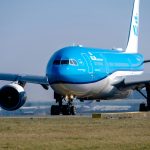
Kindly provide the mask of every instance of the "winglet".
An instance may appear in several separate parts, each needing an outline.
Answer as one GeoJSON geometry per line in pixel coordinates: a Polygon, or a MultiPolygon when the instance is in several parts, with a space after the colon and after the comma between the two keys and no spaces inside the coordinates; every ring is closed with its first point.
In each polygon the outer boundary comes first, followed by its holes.
{"type": "Polygon", "coordinates": [[[138,44],[139,28],[139,10],[140,0],[134,0],[133,12],[132,15],[130,27],[128,39],[128,42],[127,47],[125,51],[127,53],[137,53],[138,51],[138,44]]]}

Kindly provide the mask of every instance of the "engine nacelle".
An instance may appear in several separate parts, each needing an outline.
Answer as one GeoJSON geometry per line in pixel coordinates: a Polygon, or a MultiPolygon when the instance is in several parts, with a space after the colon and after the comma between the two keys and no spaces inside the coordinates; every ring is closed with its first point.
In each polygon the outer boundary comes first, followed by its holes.
{"type": "Polygon", "coordinates": [[[9,111],[17,110],[18,109],[22,106],[23,106],[26,101],[27,97],[23,87],[15,83],[14,83],[7,85],[1,88],[0,91],[0,107],[1,107],[6,110],[9,111]]]}

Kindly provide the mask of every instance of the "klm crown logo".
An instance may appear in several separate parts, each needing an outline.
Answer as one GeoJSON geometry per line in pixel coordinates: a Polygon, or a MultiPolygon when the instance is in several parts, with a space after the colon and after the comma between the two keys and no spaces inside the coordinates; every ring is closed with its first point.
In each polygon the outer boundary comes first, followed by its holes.
{"type": "Polygon", "coordinates": [[[138,16],[135,16],[134,18],[135,24],[133,26],[134,35],[137,36],[138,36],[138,26],[139,20],[138,16]]]}

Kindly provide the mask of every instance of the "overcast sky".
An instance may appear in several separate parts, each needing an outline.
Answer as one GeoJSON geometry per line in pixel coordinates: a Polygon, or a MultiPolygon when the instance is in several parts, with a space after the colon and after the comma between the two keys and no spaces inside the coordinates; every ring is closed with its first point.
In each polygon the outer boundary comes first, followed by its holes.
{"type": "MultiPolygon", "coordinates": [[[[79,44],[90,47],[107,48],[116,48],[116,47],[125,49],[127,41],[129,26],[133,4],[133,0],[60,0],[0,0],[0,68],[0,72],[11,73],[31,74],[38,75],[45,75],[46,65],[53,52],[63,47],[75,44],[79,44]]],[[[150,59],[150,34],[150,0],[141,0],[140,13],[140,28],[139,51],[141,53],[145,56],[145,59],[150,59]]],[[[50,88],[49,92],[44,91],[39,85],[33,85],[29,84],[26,88],[30,99],[34,100],[39,99],[41,100],[52,99],[52,91],[50,88]]],[[[4,82],[0,82],[1,86],[4,82]]]]}

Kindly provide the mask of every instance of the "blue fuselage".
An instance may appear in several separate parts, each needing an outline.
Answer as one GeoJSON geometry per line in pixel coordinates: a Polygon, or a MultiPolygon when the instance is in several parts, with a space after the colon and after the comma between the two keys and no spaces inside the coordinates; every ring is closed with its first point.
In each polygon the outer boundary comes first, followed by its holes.
{"type": "Polygon", "coordinates": [[[143,62],[144,60],[142,54],[129,54],[116,50],[98,49],[81,47],[79,46],[71,46],[73,47],[68,47],[61,49],[54,53],[49,62],[47,66],[46,74],[48,78],[50,84],[54,91],[62,95],[72,94],[78,97],[84,98],[84,96],[92,98],[103,98],[106,94],[110,93],[113,88],[110,88],[111,84],[118,82],[122,82],[126,75],[138,74],[143,71],[143,62]],[[103,88],[103,94],[101,91],[97,90],[93,86],[95,86],[100,89],[104,86],[110,86],[105,91],[103,88]],[[89,96],[86,92],[87,91],[83,92],[84,90],[88,90],[89,96]],[[91,88],[88,89],[88,85],[91,88]],[[112,79],[114,81],[109,81],[112,79]],[[92,90],[92,86],[93,88],[94,92],[92,90]]]}

